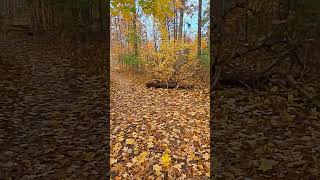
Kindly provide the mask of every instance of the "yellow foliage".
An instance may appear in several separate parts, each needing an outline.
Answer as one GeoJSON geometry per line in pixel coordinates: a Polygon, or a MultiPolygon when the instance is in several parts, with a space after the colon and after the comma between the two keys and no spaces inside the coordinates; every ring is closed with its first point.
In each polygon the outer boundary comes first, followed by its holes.
{"type": "Polygon", "coordinates": [[[208,44],[207,40],[205,38],[201,38],[201,49],[203,49],[207,48],[208,44]]]}
{"type": "Polygon", "coordinates": [[[154,69],[155,74],[162,78],[164,79],[162,80],[167,80],[172,77],[173,74],[175,70],[175,66],[178,62],[179,61],[183,61],[185,66],[189,66],[193,65],[198,62],[197,55],[197,44],[196,42],[170,41],[163,41],[160,47],[160,51],[153,53],[152,56],[154,60],[157,65],[154,69]]]}
{"type": "Polygon", "coordinates": [[[169,167],[169,166],[171,162],[171,158],[169,154],[165,153],[161,158],[161,163],[165,168],[169,167]]]}
{"type": "Polygon", "coordinates": [[[129,145],[134,144],[134,140],[132,139],[126,139],[126,143],[129,145]]]}
{"type": "Polygon", "coordinates": [[[176,0],[175,3],[176,8],[183,8],[183,5],[181,0],[176,0]]]}

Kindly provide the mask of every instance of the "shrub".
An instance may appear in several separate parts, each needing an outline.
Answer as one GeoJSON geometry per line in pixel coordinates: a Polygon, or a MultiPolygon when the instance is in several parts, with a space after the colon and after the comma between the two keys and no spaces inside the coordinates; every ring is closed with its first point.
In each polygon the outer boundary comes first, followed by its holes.
{"type": "Polygon", "coordinates": [[[198,64],[197,49],[196,43],[192,43],[179,41],[174,42],[172,41],[168,41],[162,43],[159,51],[152,54],[153,60],[152,65],[153,63],[153,71],[156,76],[163,80],[179,80],[183,74],[194,67],[198,64]]]}

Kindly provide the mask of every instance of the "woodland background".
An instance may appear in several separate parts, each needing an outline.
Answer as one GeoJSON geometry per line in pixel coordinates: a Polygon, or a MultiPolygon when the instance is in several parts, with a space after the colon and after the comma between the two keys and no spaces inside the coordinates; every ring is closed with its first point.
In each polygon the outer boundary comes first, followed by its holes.
{"type": "Polygon", "coordinates": [[[0,3],[1,10],[1,25],[2,39],[8,39],[26,35],[33,36],[47,34],[47,37],[51,36],[51,39],[62,39],[67,42],[71,42],[75,44],[90,40],[104,40],[107,29],[106,26],[108,13],[107,12],[106,3],[101,0],[91,1],[93,0],[56,0],[46,1],[40,0],[38,1],[18,0],[13,1],[5,0],[0,3]]]}
{"type": "Polygon", "coordinates": [[[156,78],[161,87],[161,82],[166,83],[173,83],[182,82],[196,77],[205,83],[209,78],[209,67],[210,63],[209,56],[209,5],[207,1],[183,1],[177,0],[173,1],[169,0],[147,1],[138,0],[136,1],[111,1],[111,62],[113,67],[123,71],[127,71],[139,74],[149,78],[149,81],[156,78]]]}

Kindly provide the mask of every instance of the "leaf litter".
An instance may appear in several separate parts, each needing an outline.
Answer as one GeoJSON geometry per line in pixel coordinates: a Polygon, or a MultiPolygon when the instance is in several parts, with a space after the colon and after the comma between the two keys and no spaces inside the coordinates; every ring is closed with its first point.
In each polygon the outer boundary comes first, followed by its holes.
{"type": "MultiPolygon", "coordinates": [[[[93,74],[82,65],[84,54],[75,53],[78,49],[68,45],[55,44],[36,38],[34,39],[0,41],[0,48],[0,164],[0,179],[86,179],[101,179],[106,175],[105,156],[104,149],[108,148],[108,143],[105,142],[105,134],[107,134],[105,115],[103,107],[106,101],[102,98],[106,91],[105,82],[101,74],[93,74]]],[[[97,54],[91,58],[99,59],[97,51],[89,50],[84,52],[97,54]]]]}
{"type": "Polygon", "coordinates": [[[111,141],[111,177],[118,179],[148,179],[165,178],[174,179],[178,178],[193,179],[210,179],[210,163],[208,155],[210,154],[209,137],[210,132],[209,127],[210,110],[209,112],[210,98],[207,90],[179,90],[157,89],[149,89],[140,84],[135,82],[122,73],[111,71],[111,141]]]}
{"type": "MultiPolygon", "coordinates": [[[[316,149],[320,141],[320,109],[300,95],[297,90],[275,86],[271,88],[263,91],[257,91],[240,88],[226,88],[214,92],[215,101],[212,110],[215,115],[211,120],[214,128],[215,142],[213,142],[216,156],[214,166],[214,172],[211,172],[214,178],[219,179],[229,178],[236,179],[319,179],[320,158],[319,153],[316,149]]],[[[320,90],[320,82],[318,81],[304,85],[320,90]]]]}

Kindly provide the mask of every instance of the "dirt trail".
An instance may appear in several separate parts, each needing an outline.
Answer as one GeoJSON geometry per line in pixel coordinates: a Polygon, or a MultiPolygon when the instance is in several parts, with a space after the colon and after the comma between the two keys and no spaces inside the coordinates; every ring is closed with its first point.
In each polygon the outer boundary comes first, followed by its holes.
{"type": "Polygon", "coordinates": [[[0,50],[1,61],[0,68],[0,94],[1,98],[0,111],[0,178],[27,179],[42,179],[50,177],[54,179],[71,178],[79,179],[94,177],[102,178],[106,171],[105,167],[106,161],[103,150],[108,147],[103,136],[106,132],[106,124],[102,94],[106,92],[103,78],[96,76],[89,76],[71,63],[71,58],[62,56],[58,48],[47,48],[45,44],[35,41],[28,41],[15,42],[0,42],[0,50]]]}
{"type": "Polygon", "coordinates": [[[148,89],[141,85],[134,85],[127,76],[116,71],[112,71],[111,74],[111,166],[111,177],[121,176],[127,179],[138,179],[143,177],[148,178],[148,176],[174,178],[181,177],[197,179],[208,179],[209,177],[209,105],[209,94],[204,90],[177,90],[155,89],[148,89]],[[168,154],[171,159],[169,168],[166,169],[161,163],[161,158],[164,154],[168,154]]]}

